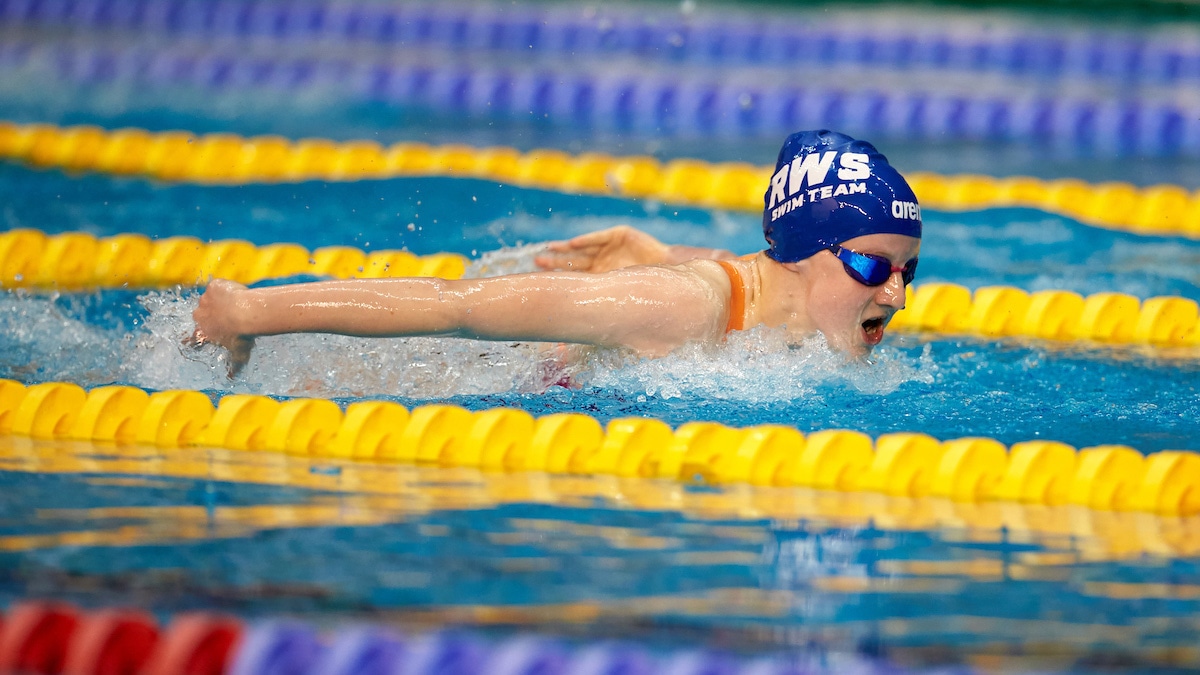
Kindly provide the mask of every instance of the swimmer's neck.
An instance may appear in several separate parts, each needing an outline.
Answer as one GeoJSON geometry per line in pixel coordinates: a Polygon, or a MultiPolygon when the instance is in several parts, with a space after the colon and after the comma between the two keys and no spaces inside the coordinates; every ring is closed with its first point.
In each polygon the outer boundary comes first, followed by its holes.
{"type": "Polygon", "coordinates": [[[798,337],[809,335],[817,330],[808,319],[807,304],[808,282],[804,263],[780,263],[767,256],[765,251],[761,251],[747,262],[749,274],[746,301],[746,327],[762,325],[772,328],[786,326],[787,332],[798,337]]]}

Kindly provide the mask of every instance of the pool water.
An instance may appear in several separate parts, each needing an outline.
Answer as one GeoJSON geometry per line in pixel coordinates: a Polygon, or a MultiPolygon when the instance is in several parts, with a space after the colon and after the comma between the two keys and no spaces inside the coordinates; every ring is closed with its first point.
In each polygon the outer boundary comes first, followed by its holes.
{"type": "MultiPolygon", "coordinates": [[[[1168,519],[1075,509],[981,506],[778,490],[329,463],[206,449],[169,452],[10,440],[0,443],[4,480],[3,593],[9,599],[50,594],[95,607],[130,601],[162,613],[213,607],[252,617],[299,615],[326,625],[366,619],[389,622],[411,633],[449,624],[499,633],[534,630],[578,643],[610,638],[660,650],[700,647],[739,655],[784,653],[829,671],[887,664],[927,669],[1003,664],[1002,668],[1085,671],[1108,663],[1167,668],[1196,626],[1196,518],[1168,519]]],[[[447,401],[473,409],[514,406],[538,415],[581,410],[601,420],[646,415],[674,424],[707,419],[738,427],[777,422],[808,431],[847,427],[871,434],[918,430],[943,439],[982,434],[1008,444],[1035,439],[1060,440],[1079,447],[1120,442],[1147,452],[1194,447],[1200,426],[1195,351],[891,333],[868,363],[843,361],[818,339],[792,350],[771,330],[747,331],[717,348],[689,347],[658,361],[601,351],[579,357],[572,387],[556,386],[539,372],[543,361],[537,346],[444,339],[370,340],[322,336],[262,338],[246,372],[231,382],[216,351],[182,349],[198,291],[7,292],[0,300],[0,375],[25,382],[68,381],[91,387],[119,382],[156,390],[175,388],[353,400],[382,397],[410,406],[447,401]]],[[[55,231],[194,233],[254,241],[459,252],[472,256],[471,275],[528,269],[538,242],[627,221],[667,240],[754,250],[756,225],[750,217],[443,179],[235,187],[173,186],[6,166],[9,223],[55,231]]],[[[1005,209],[963,214],[928,212],[920,281],[1177,295],[1198,298],[1194,242],[1101,230],[1038,211],[1005,209]]]]}
{"type": "MultiPolygon", "coordinates": [[[[72,381],[89,388],[118,382],[157,390],[179,388],[285,396],[390,397],[408,405],[446,399],[476,410],[506,404],[538,414],[582,409],[603,420],[642,414],[677,424],[700,418],[740,426],[779,422],[807,431],[829,428],[859,429],[869,434],[921,430],[941,439],[984,434],[1007,444],[1034,439],[1061,440],[1077,447],[1118,442],[1146,451],[1192,448],[1200,426],[1197,392],[1200,368],[1194,348],[1170,350],[1014,339],[994,341],[891,332],[869,363],[845,363],[816,339],[800,349],[788,349],[780,334],[761,329],[734,336],[719,348],[688,347],[665,359],[639,360],[611,350],[585,354],[571,367],[576,387],[556,387],[537,345],[427,338],[374,340],[326,336],[286,336],[261,339],[245,374],[230,382],[214,347],[195,352],[181,347],[197,297],[195,289],[145,292],[118,290],[82,293],[15,292],[1,298],[0,375],[26,381],[72,381]]],[[[11,225],[55,231],[82,229],[98,235],[132,231],[163,235],[203,232],[208,239],[243,238],[257,244],[291,240],[307,247],[349,245],[371,249],[406,248],[420,254],[451,250],[473,257],[472,275],[528,270],[538,243],[620,223],[630,223],[671,242],[722,246],[739,253],[755,251],[762,238],[753,217],[608,198],[564,195],[473,180],[415,179],[234,187],[160,186],[142,180],[65,174],[8,166],[3,176],[17,189],[6,208],[11,225]]],[[[1186,239],[1142,236],[1090,227],[1056,215],[1021,208],[967,213],[927,211],[919,283],[946,281],[973,287],[1002,284],[1033,290],[1118,291],[1141,297],[1176,295],[1200,300],[1200,245],[1186,239]]]]}
{"type": "Polygon", "coordinates": [[[16,121],[146,128],[330,138],[510,146],[739,161],[774,157],[781,136],[796,128],[833,126],[873,140],[903,170],[1194,185],[1200,183],[1200,128],[1140,136],[1127,130],[1173,109],[1177,127],[1189,123],[1197,87],[1194,27],[1144,18],[1159,6],[1137,2],[1126,22],[1019,12],[1003,6],[966,11],[957,8],[851,3],[761,7],[692,3],[520,4],[419,2],[396,5],[365,0],[327,0],[290,4],[242,0],[216,6],[214,19],[205,3],[176,2],[117,11],[98,2],[50,3],[39,13],[19,1],[0,9],[0,117],[16,121]],[[699,126],[683,113],[710,86],[771,89],[793,87],[811,95],[788,125],[764,109],[749,130],[727,124],[745,102],[736,90],[724,101],[733,113],[699,126]],[[1037,117],[1041,102],[1062,103],[1060,111],[1022,133],[975,129],[986,115],[950,114],[959,100],[1010,103],[1009,118],[1037,117]],[[642,97],[626,110],[609,106],[627,80],[639,83],[642,97]],[[524,102],[545,77],[560,84],[556,100],[524,102]],[[307,33],[302,27],[311,9],[325,9],[326,32],[307,33]],[[650,100],[667,86],[673,89],[674,114],[660,114],[650,100]],[[562,84],[594,84],[581,111],[562,84]],[[360,14],[359,30],[335,31],[335,19],[360,14]],[[277,30],[273,12],[301,18],[289,29],[277,30]],[[441,24],[419,39],[410,33],[429,18],[441,24]],[[521,43],[543,14],[541,42],[521,43]],[[262,8],[257,22],[231,16],[244,8],[262,8]],[[885,114],[870,109],[880,96],[890,103],[885,114]],[[754,49],[763,30],[771,47],[754,49]],[[1122,116],[1130,108],[1140,111],[1131,123],[1122,116]],[[90,22],[85,16],[108,13],[108,19],[90,22]]]}
{"type": "MultiPolygon", "coordinates": [[[[1200,613],[1200,519],[1068,507],[966,502],[688,482],[514,473],[302,458],[204,447],[169,450],[0,436],[0,607],[31,597],[63,598],[85,607],[137,606],[163,617],[192,609],[223,610],[248,619],[298,617],[326,630],[371,621],[415,634],[451,626],[498,638],[528,633],[579,646],[619,643],[654,652],[700,650],[716,674],[739,660],[777,654],[812,672],[1188,672],[1200,665],[1195,643],[1200,613]]],[[[172,389],[355,401],[386,398],[410,407],[447,401],[474,410],[513,406],[533,413],[583,412],[603,422],[630,416],[744,426],[778,423],[802,430],[921,431],[942,440],[981,435],[1009,444],[1042,438],[1082,447],[1124,443],[1146,453],[1200,447],[1200,350],[890,332],[869,360],[847,362],[816,338],[792,349],[771,329],[746,330],[715,347],[688,346],[663,359],[645,360],[614,350],[579,350],[565,370],[549,367],[539,345],[432,338],[376,340],[310,335],[261,338],[246,371],[232,381],[216,348],[184,349],[199,288],[6,291],[0,294],[0,379],[172,389]]],[[[473,73],[505,62],[521,75],[566,59],[540,52],[524,72],[519,56],[438,47],[431,52],[356,42],[182,37],[23,24],[41,3],[0,3],[0,120],[397,142],[460,143],[770,163],[780,140],[775,134],[701,134],[683,127],[564,125],[556,120],[394,100],[350,77],[294,87],[279,77],[260,87],[152,66],[225,57],[340,59],[445,59],[473,73]]],[[[626,222],[669,242],[756,252],[763,245],[758,217],[648,201],[548,192],[481,180],[432,177],[268,185],[203,186],[33,168],[0,162],[0,227],[105,235],[131,232],[270,243],[461,253],[476,277],[527,270],[543,243],[626,222]]],[[[1098,229],[1060,215],[1029,209],[997,208],[961,213],[926,210],[918,282],[1191,298],[1200,302],[1200,241],[1098,229]]],[[[1094,128],[1061,114],[1038,140],[943,137],[930,128],[883,136],[877,144],[901,169],[1180,184],[1192,191],[1200,181],[1194,137],[1171,152],[1136,152],[1109,138],[1093,143],[1094,128]]],[[[1163,39],[1183,36],[1176,80],[1137,79],[1096,46],[1091,69],[1067,80],[916,68],[873,72],[885,94],[903,84],[1053,93],[1060,89],[1165,106],[1194,99],[1187,26],[1133,27],[1141,63],[1176,64],[1163,39]]],[[[780,64],[676,63],[657,54],[647,78],[789,77],[780,64]]],[[[1039,26],[1036,37],[1062,32],[1074,46],[1110,32],[1085,23],[1039,26]]],[[[962,38],[976,14],[907,18],[962,38]]],[[[980,36],[1028,26],[1004,13],[988,13],[980,36]]],[[[636,59],[592,54],[569,58],[581,71],[591,58],[611,71],[636,59]]],[[[690,3],[670,4],[686,21],[709,20],[690,3]]],[[[864,65],[840,64],[836,73],[862,76],[864,65]]],[[[50,2],[44,15],[87,5],[50,2]]],[[[836,12],[828,30],[842,30],[849,15],[836,12]]]]}
{"type": "Polygon", "coordinates": [[[1196,522],[1155,523],[1156,517],[1060,508],[993,507],[832,494],[795,490],[690,487],[671,482],[481,472],[408,466],[321,463],[299,458],[209,449],[183,449],[164,456],[155,451],[106,449],[6,439],[0,446],[6,524],[0,534],[1,600],[50,595],[90,607],[133,603],[159,614],[213,608],[249,618],[288,615],[327,625],[368,620],[414,633],[445,625],[471,626],[497,635],[535,630],[572,644],[614,640],[661,651],[695,648],[740,657],[785,654],[822,672],[879,667],[953,668],[991,664],[1019,670],[1071,669],[1081,673],[1115,663],[1140,668],[1169,668],[1183,657],[1170,651],[1194,632],[1197,607],[1196,522]]]}

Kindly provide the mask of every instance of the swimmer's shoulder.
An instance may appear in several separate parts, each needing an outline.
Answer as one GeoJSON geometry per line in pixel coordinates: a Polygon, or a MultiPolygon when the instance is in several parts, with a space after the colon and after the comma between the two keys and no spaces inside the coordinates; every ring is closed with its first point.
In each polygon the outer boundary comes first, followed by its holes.
{"type": "Polygon", "coordinates": [[[679,264],[673,267],[685,270],[689,273],[695,274],[704,277],[718,280],[725,277],[725,273],[720,263],[716,260],[704,259],[694,259],[679,264]]]}
{"type": "Polygon", "coordinates": [[[720,295],[726,297],[730,296],[732,277],[729,267],[731,267],[744,278],[750,275],[755,255],[751,255],[725,260],[698,259],[690,260],[675,267],[684,269],[701,279],[720,295]]]}
{"type": "Polygon", "coordinates": [[[706,259],[693,259],[677,264],[669,264],[663,263],[638,265],[621,268],[604,273],[615,277],[628,276],[655,276],[665,280],[671,278],[716,289],[723,287],[728,287],[728,276],[717,261],[706,259]]]}
{"type": "Polygon", "coordinates": [[[716,260],[694,259],[672,267],[679,270],[681,274],[686,274],[705,286],[708,291],[714,294],[719,298],[727,298],[730,293],[730,282],[728,274],[716,260]]]}

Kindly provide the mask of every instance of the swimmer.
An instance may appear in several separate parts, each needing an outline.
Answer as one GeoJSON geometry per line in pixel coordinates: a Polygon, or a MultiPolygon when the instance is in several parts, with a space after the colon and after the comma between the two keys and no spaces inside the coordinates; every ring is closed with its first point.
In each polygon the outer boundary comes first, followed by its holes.
{"type": "Polygon", "coordinates": [[[618,227],[551,244],[535,262],[545,271],[478,279],[401,278],[325,281],[252,289],[228,280],[212,280],[193,314],[196,329],[186,342],[197,347],[210,342],[229,350],[231,377],[247,363],[256,337],[289,333],[329,333],[365,337],[446,336],[487,340],[560,342],[629,349],[646,356],[661,356],[688,342],[719,342],[728,332],[757,326],[780,327],[796,342],[819,331],[833,348],[854,356],[864,355],[882,340],[888,321],[905,304],[905,288],[915,274],[921,234],[920,208],[908,183],[871,144],[831,131],[797,132],[786,139],[764,194],[763,226],[767,249],[741,258],[727,251],[666,245],[632,228],[618,227]]]}

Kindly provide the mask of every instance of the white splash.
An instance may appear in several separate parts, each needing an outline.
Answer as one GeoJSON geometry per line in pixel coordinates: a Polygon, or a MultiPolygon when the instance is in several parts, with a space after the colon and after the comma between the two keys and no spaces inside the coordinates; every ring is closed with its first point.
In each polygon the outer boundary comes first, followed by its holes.
{"type": "Polygon", "coordinates": [[[480,278],[531,272],[539,270],[533,261],[535,256],[546,250],[545,244],[531,244],[522,246],[504,248],[483,253],[479,258],[469,263],[464,272],[463,278],[480,278]]]}
{"type": "Polygon", "coordinates": [[[688,344],[661,358],[649,359],[611,351],[596,351],[575,379],[580,385],[642,394],[648,398],[670,399],[685,396],[724,400],[765,401],[785,401],[812,394],[822,385],[848,385],[863,393],[885,395],[907,382],[933,383],[936,369],[928,348],[917,359],[887,348],[877,348],[869,359],[851,359],[831,349],[821,335],[817,334],[794,346],[789,346],[783,329],[758,328],[732,333],[724,343],[717,345],[688,344]]]}
{"type": "Polygon", "coordinates": [[[0,353],[6,375],[25,382],[66,381],[105,384],[122,380],[133,338],[119,331],[103,328],[71,317],[58,302],[58,294],[40,295],[17,290],[0,294],[0,353]]]}
{"type": "Polygon", "coordinates": [[[506,392],[541,392],[564,376],[545,344],[522,342],[492,342],[447,338],[372,339],[320,334],[298,334],[258,338],[249,363],[235,379],[228,378],[227,352],[211,344],[196,350],[181,343],[194,327],[191,317],[199,296],[153,292],[142,299],[150,314],[146,321],[146,331],[137,342],[137,369],[130,374],[135,384],[156,389],[177,388],[217,390],[287,396],[341,397],[383,395],[426,398],[506,392]]]}

